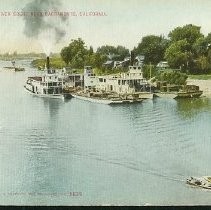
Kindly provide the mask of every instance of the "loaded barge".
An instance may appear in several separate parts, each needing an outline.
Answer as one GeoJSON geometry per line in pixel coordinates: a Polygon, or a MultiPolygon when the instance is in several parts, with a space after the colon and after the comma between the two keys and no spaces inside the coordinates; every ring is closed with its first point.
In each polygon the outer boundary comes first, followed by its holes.
{"type": "Polygon", "coordinates": [[[106,104],[115,104],[130,103],[141,102],[145,99],[153,99],[153,94],[151,91],[151,87],[143,76],[142,70],[141,66],[129,66],[129,72],[116,75],[96,76],[93,71],[91,66],[85,66],[84,70],[83,79],[83,90],[77,91],[73,91],[72,96],[76,98],[92,102],[106,104]]]}
{"type": "Polygon", "coordinates": [[[196,98],[200,97],[203,93],[204,92],[199,89],[199,86],[193,85],[170,85],[165,83],[167,82],[158,82],[157,86],[160,91],[155,93],[156,96],[163,98],[172,98],[176,99],[181,98],[196,98]]]}

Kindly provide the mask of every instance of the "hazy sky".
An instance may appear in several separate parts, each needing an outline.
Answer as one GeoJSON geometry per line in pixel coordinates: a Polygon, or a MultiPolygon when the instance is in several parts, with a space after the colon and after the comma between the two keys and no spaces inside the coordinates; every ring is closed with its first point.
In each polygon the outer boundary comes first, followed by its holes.
{"type": "MultiPolygon", "coordinates": [[[[85,11],[89,12],[96,11],[105,12],[108,16],[96,17],[68,17],[68,26],[63,26],[66,32],[66,36],[59,44],[55,45],[53,51],[60,51],[61,48],[69,43],[71,39],[74,39],[80,37],[85,41],[87,46],[92,45],[95,49],[99,46],[107,44],[112,45],[123,45],[130,49],[131,49],[138,44],[143,36],[150,34],[160,35],[162,34],[167,36],[170,31],[176,27],[191,23],[196,25],[201,26],[201,30],[206,36],[211,30],[211,0],[125,0],[61,0],[63,4],[62,8],[59,10],[62,12],[69,12],[74,11],[78,13],[81,11],[85,11]]],[[[0,37],[1,41],[0,48],[0,53],[7,52],[12,52],[16,51],[20,52],[43,51],[37,39],[26,37],[23,32],[24,28],[24,22],[22,17],[7,16],[7,17],[2,16],[2,12],[14,12],[21,11],[25,4],[31,2],[31,0],[0,0],[0,37]]]]}

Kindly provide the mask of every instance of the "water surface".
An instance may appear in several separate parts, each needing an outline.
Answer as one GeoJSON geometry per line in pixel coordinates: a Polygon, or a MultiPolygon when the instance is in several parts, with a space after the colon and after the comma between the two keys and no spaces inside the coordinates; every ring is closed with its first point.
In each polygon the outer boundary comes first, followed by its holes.
{"type": "Polygon", "coordinates": [[[10,65],[10,62],[0,61],[0,190],[0,204],[31,205],[86,205],[90,204],[139,205],[151,204],[156,205],[211,204],[211,191],[191,187],[185,184],[185,179],[190,176],[211,175],[210,161],[211,157],[211,100],[206,98],[187,100],[162,99],[146,100],[142,103],[138,104],[109,106],[73,99],[66,101],[51,99],[46,99],[35,97],[25,92],[23,86],[27,76],[34,76],[36,71],[30,67],[30,61],[17,61],[26,68],[26,72],[15,72],[1,68],[10,65]]]}

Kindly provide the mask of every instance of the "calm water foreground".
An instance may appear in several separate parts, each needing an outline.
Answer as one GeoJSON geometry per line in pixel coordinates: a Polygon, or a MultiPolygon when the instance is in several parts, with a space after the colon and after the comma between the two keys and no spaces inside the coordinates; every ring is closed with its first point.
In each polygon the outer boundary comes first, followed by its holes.
{"type": "Polygon", "coordinates": [[[211,191],[191,187],[185,184],[185,179],[190,176],[211,175],[211,99],[203,98],[191,100],[181,100],[163,99],[147,100],[140,104],[111,106],[91,103],[74,99],[66,101],[33,97],[24,90],[23,86],[27,76],[35,74],[35,70],[29,67],[30,61],[20,61],[26,68],[25,72],[14,72],[1,68],[11,63],[0,61],[0,67],[0,192],[0,204],[29,205],[98,205],[102,204],[125,205],[143,205],[147,204],[158,205],[211,204],[211,191]]]}

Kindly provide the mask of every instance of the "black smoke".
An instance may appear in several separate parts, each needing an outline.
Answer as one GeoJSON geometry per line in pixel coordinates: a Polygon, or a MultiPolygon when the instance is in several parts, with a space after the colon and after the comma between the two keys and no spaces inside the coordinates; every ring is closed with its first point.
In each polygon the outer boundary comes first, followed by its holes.
{"type": "Polygon", "coordinates": [[[30,15],[33,13],[38,14],[42,12],[59,12],[62,5],[60,0],[34,0],[26,4],[22,10],[24,12],[28,13],[29,15],[23,17],[25,22],[24,33],[27,37],[34,38],[38,38],[41,33],[45,30],[52,30],[55,34],[55,42],[57,43],[64,37],[66,33],[62,26],[60,26],[64,24],[60,24],[66,22],[67,18],[68,17],[62,16],[50,16],[34,15],[30,15]]]}

